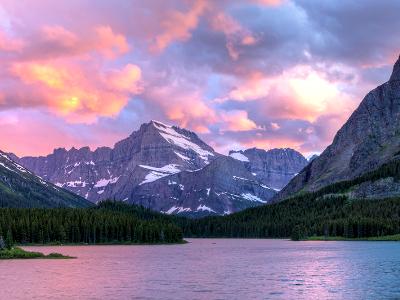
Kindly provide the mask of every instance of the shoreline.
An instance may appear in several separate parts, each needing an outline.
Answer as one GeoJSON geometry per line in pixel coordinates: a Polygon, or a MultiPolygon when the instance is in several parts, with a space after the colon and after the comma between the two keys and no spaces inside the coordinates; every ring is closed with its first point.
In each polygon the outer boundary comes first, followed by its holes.
{"type": "Polygon", "coordinates": [[[90,243],[57,243],[35,244],[31,243],[25,244],[19,244],[16,246],[21,247],[47,247],[68,246],[162,246],[175,245],[179,245],[188,244],[189,242],[185,240],[184,240],[180,242],[170,243],[94,243],[96,244],[90,243]]]}
{"type": "Polygon", "coordinates": [[[78,258],[76,257],[65,255],[58,253],[54,253],[54,252],[46,255],[40,252],[32,251],[28,251],[19,247],[14,247],[10,249],[8,249],[0,250],[0,261],[3,260],[12,260],[41,259],[74,259],[78,258]]]}
{"type": "Polygon", "coordinates": [[[400,241],[400,234],[396,234],[394,235],[390,235],[377,237],[359,238],[351,238],[339,237],[331,237],[317,236],[309,237],[303,240],[304,241],[379,241],[383,242],[388,241],[400,241]]]}

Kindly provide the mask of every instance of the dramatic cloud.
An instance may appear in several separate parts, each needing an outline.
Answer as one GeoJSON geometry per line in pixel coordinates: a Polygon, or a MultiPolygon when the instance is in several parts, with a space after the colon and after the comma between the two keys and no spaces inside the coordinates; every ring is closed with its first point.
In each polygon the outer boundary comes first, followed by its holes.
{"type": "Polygon", "coordinates": [[[0,149],[20,154],[45,154],[55,147],[111,145],[152,118],[194,130],[221,152],[248,147],[293,147],[306,154],[322,151],[331,142],[334,135],[369,90],[388,79],[394,62],[400,53],[400,34],[399,1],[362,1],[251,0],[229,1],[194,0],[100,1],[2,0],[0,7],[0,149]]]}

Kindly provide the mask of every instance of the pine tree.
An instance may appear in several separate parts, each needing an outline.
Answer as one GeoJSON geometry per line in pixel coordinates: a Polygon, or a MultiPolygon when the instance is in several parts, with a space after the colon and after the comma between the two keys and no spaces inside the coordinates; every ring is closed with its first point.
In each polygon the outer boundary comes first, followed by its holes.
{"type": "Polygon", "coordinates": [[[8,230],[6,237],[5,243],[5,247],[10,250],[13,246],[14,245],[13,238],[11,231],[12,230],[8,230]]]}

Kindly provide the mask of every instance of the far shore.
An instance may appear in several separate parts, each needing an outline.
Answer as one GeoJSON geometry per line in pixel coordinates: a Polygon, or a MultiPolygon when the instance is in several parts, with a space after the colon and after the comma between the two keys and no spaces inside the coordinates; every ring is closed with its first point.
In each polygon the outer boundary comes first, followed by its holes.
{"type": "Polygon", "coordinates": [[[321,236],[313,236],[309,237],[304,241],[400,241],[400,234],[395,234],[397,235],[391,235],[375,237],[361,238],[348,238],[337,236],[339,237],[333,237],[327,236],[329,237],[321,236]]]}
{"type": "Polygon", "coordinates": [[[145,246],[176,245],[186,244],[190,242],[183,240],[181,242],[169,243],[123,243],[119,242],[111,243],[57,243],[28,243],[20,244],[17,246],[22,247],[39,247],[60,246],[145,246]]]}

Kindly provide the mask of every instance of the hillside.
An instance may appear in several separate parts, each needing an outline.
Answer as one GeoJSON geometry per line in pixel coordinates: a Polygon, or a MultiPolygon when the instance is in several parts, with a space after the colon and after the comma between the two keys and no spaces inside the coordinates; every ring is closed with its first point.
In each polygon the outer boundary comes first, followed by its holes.
{"type": "MultiPolygon", "coordinates": [[[[368,93],[359,106],[353,113],[349,119],[337,133],[331,145],[318,157],[313,160],[275,197],[274,201],[280,201],[301,191],[314,191],[339,181],[354,179],[386,163],[399,158],[400,144],[400,57],[394,67],[389,81],[368,93]]],[[[371,183],[368,190],[359,190],[359,195],[363,194],[367,197],[377,197],[381,198],[387,196],[400,195],[400,189],[397,182],[389,180],[371,183]],[[387,190],[386,194],[381,190],[387,190]]]]}
{"type": "Polygon", "coordinates": [[[361,186],[367,186],[371,183],[391,177],[393,182],[400,182],[400,161],[396,160],[383,165],[376,170],[365,174],[352,180],[338,182],[314,192],[305,192],[284,201],[246,210],[224,217],[210,217],[198,220],[177,219],[177,223],[182,227],[185,237],[224,237],[231,238],[235,237],[248,238],[289,238],[296,228],[300,228],[303,236],[327,236],[351,238],[364,238],[400,234],[400,197],[383,198],[379,199],[361,197],[353,192],[361,186]]]}
{"type": "Polygon", "coordinates": [[[43,180],[9,158],[9,156],[0,151],[0,207],[41,207],[45,208],[58,207],[89,207],[93,205],[83,198],[70,192],[56,186],[43,180]]]}

